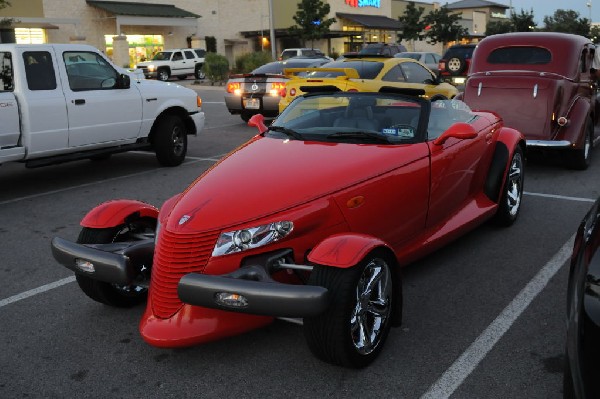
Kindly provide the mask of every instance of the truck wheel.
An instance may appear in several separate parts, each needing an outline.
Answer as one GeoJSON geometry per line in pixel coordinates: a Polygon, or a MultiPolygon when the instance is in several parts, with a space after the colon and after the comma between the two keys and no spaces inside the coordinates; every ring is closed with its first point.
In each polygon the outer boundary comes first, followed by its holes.
{"type": "Polygon", "coordinates": [[[195,71],[195,75],[196,79],[202,80],[205,79],[205,74],[203,71],[202,66],[198,66],[200,67],[196,67],[195,71]]]}
{"type": "Polygon", "coordinates": [[[158,70],[157,75],[157,79],[161,81],[168,81],[169,77],[170,79],[170,74],[169,70],[165,68],[162,68],[158,70]]]}
{"type": "Polygon", "coordinates": [[[157,159],[162,166],[177,166],[181,164],[185,158],[187,150],[187,134],[184,123],[179,117],[172,115],[168,115],[160,119],[158,123],[153,144],[157,159]]]}
{"type": "Polygon", "coordinates": [[[517,147],[514,153],[508,170],[504,180],[504,185],[497,213],[494,217],[494,221],[497,225],[504,226],[510,226],[517,218],[520,208],[523,191],[524,175],[524,171],[523,152],[521,147],[517,147]]]}
{"type": "Polygon", "coordinates": [[[583,147],[580,149],[571,150],[571,157],[570,168],[578,170],[585,170],[590,166],[591,162],[591,155],[593,144],[593,136],[594,130],[593,123],[591,118],[587,118],[585,130],[585,139],[583,147]]]}
{"type": "MultiPolygon", "coordinates": [[[[132,307],[145,302],[147,295],[147,289],[141,286],[131,285],[125,286],[98,281],[82,274],[76,273],[76,279],[79,286],[84,293],[90,298],[96,301],[110,306],[123,308],[132,307]]],[[[83,228],[80,233],[77,242],[81,244],[104,244],[113,242],[124,241],[135,239],[135,235],[152,233],[155,229],[155,222],[141,219],[136,223],[109,228],[83,228]]]]}
{"type": "Polygon", "coordinates": [[[331,304],[327,311],[319,316],[304,318],[304,334],[310,350],[319,358],[326,362],[346,367],[359,368],[367,366],[376,358],[382,349],[392,324],[392,302],[394,293],[391,267],[392,263],[386,255],[378,251],[374,251],[353,267],[346,269],[315,265],[309,279],[309,284],[323,286],[330,290],[331,304]]]}

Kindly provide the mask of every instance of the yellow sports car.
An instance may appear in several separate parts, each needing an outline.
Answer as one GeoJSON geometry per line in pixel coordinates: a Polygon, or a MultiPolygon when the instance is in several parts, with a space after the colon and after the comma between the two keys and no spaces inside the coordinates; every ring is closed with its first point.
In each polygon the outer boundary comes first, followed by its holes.
{"type": "Polygon", "coordinates": [[[284,74],[290,78],[286,83],[279,105],[279,112],[283,111],[292,100],[306,92],[328,90],[371,92],[388,91],[401,92],[411,95],[417,95],[431,99],[451,99],[457,95],[458,91],[455,86],[441,81],[433,72],[420,62],[407,58],[361,56],[330,62],[316,69],[296,68],[290,68],[284,69],[284,74]],[[301,72],[311,72],[302,77],[295,75],[301,72]]]}

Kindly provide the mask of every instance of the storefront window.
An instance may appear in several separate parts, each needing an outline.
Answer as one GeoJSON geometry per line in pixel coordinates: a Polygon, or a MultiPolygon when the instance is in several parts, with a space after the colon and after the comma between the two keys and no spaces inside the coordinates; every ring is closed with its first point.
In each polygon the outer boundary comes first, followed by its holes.
{"type": "MultiPolygon", "coordinates": [[[[142,61],[151,60],[157,52],[164,50],[164,37],[161,35],[129,35],[128,33],[127,38],[129,49],[130,66],[132,67],[142,61]]],[[[113,35],[105,35],[106,50],[106,54],[112,57],[113,47],[113,35]]]]}
{"type": "Polygon", "coordinates": [[[16,43],[19,44],[42,44],[46,42],[45,37],[45,33],[44,29],[34,28],[14,28],[15,33],[16,43]]]}

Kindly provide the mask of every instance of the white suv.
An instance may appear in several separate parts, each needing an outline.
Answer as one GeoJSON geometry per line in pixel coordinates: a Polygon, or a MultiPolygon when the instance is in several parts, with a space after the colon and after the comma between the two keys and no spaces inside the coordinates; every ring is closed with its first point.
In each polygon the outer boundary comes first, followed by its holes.
{"type": "Polygon", "coordinates": [[[136,65],[136,69],[141,69],[147,78],[156,78],[162,81],[167,81],[170,77],[175,76],[181,80],[185,79],[190,75],[194,75],[198,80],[203,78],[202,66],[204,62],[204,58],[199,58],[195,50],[187,48],[185,49],[170,49],[159,52],[155,55],[151,61],[147,61],[141,62],[136,65]]]}
{"type": "Polygon", "coordinates": [[[288,49],[284,49],[280,55],[279,60],[285,60],[289,58],[298,56],[311,57],[327,57],[321,50],[312,48],[290,48],[288,49]]]}

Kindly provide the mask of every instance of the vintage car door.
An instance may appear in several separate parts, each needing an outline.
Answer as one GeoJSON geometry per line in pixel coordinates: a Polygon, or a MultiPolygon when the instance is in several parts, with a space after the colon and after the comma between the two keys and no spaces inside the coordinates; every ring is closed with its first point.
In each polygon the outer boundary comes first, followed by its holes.
{"type": "Polygon", "coordinates": [[[115,85],[119,72],[115,69],[99,55],[93,52],[79,51],[63,52],[62,66],[66,77],[63,88],[67,102],[69,129],[69,147],[136,138],[140,131],[142,116],[142,103],[140,93],[134,85],[127,89],[117,88],[115,85]]]}
{"type": "Polygon", "coordinates": [[[474,139],[464,139],[450,138],[441,145],[434,144],[434,140],[442,134],[454,121],[447,114],[451,112],[447,109],[433,107],[431,113],[428,129],[428,142],[431,154],[431,189],[427,222],[428,228],[444,223],[452,216],[462,209],[482,191],[483,184],[493,151],[495,142],[493,125],[485,118],[476,116],[470,122],[478,133],[474,139]]]}

